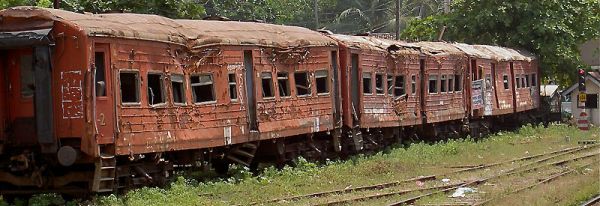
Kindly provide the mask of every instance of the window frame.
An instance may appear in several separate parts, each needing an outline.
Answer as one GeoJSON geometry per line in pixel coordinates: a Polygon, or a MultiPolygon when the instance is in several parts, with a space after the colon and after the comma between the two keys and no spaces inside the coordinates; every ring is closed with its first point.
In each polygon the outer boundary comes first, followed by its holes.
{"type": "Polygon", "coordinates": [[[187,101],[187,96],[186,79],[184,74],[176,73],[174,73],[169,75],[169,80],[171,84],[171,102],[176,106],[185,106],[188,104],[187,101]],[[175,102],[174,97],[173,81],[174,82],[175,82],[173,79],[174,76],[179,76],[181,77],[182,91],[182,97],[181,97],[183,102],[182,103],[178,102],[175,102]]]}
{"type": "Polygon", "coordinates": [[[238,102],[239,100],[239,94],[237,84],[238,86],[237,78],[237,74],[234,72],[229,72],[227,75],[227,81],[228,85],[227,90],[228,90],[229,98],[231,102],[238,102]],[[237,98],[232,98],[231,87],[234,86],[235,96],[237,98]],[[231,75],[233,75],[233,83],[231,80],[231,75]]]}
{"type": "Polygon", "coordinates": [[[189,83],[192,94],[192,102],[194,105],[198,105],[215,104],[217,101],[216,90],[216,86],[214,77],[213,73],[208,72],[206,73],[194,73],[190,75],[189,76],[189,83]],[[209,76],[211,80],[211,84],[213,100],[210,101],[196,102],[196,95],[194,89],[194,84],[199,84],[195,86],[202,86],[207,85],[209,84],[202,84],[201,82],[197,83],[192,83],[192,78],[197,76],[198,77],[204,76],[205,75],[209,76]]]}
{"type": "Polygon", "coordinates": [[[140,72],[139,70],[127,69],[123,69],[119,70],[118,82],[119,86],[119,99],[122,106],[128,106],[126,107],[133,106],[141,106],[141,79],[140,72]],[[121,74],[123,73],[134,74],[136,78],[135,77],[136,83],[135,81],[136,89],[136,98],[137,102],[123,102],[122,83],[121,74]]]}
{"type": "Polygon", "coordinates": [[[149,87],[149,76],[152,75],[159,75],[161,92],[162,93],[161,98],[162,96],[162,102],[155,104],[150,104],[150,102],[146,102],[148,103],[148,106],[155,107],[166,106],[167,103],[166,94],[165,78],[165,74],[159,71],[155,71],[149,70],[146,74],[146,79],[145,83],[146,85],[146,89],[147,95],[149,95],[148,91],[149,87]]]}
{"type": "Polygon", "coordinates": [[[266,72],[260,72],[261,91],[261,95],[260,95],[263,100],[270,100],[275,99],[276,95],[274,84],[273,73],[270,71],[266,72]],[[265,96],[264,84],[263,84],[266,79],[270,79],[269,84],[270,89],[271,93],[271,96],[265,96]],[[262,75],[268,75],[269,77],[270,78],[266,78],[262,75]]]}
{"type": "Polygon", "coordinates": [[[276,71],[277,79],[277,88],[278,94],[280,98],[291,98],[292,96],[292,95],[289,72],[285,71],[278,71],[277,73],[276,71]],[[280,81],[280,80],[285,79],[287,84],[287,95],[285,96],[283,96],[281,92],[280,81]],[[281,74],[285,74],[285,77],[279,75],[281,74]]]}
{"type": "Polygon", "coordinates": [[[440,75],[434,74],[428,74],[428,94],[439,94],[439,88],[438,90],[439,85],[439,81],[438,76],[440,75]],[[432,77],[435,77],[435,87],[433,93],[432,91],[431,82],[432,84],[432,77]]]}
{"type": "Polygon", "coordinates": [[[440,87],[439,85],[440,91],[440,93],[445,93],[449,92],[446,90],[448,90],[447,85],[448,84],[447,79],[447,75],[443,74],[440,77],[440,82],[439,80],[440,87]]]}
{"type": "Polygon", "coordinates": [[[448,75],[447,80],[447,93],[454,93],[454,89],[455,85],[454,80],[454,75],[452,74],[450,75],[448,75]]]}
{"type": "Polygon", "coordinates": [[[538,85],[537,77],[537,73],[532,73],[531,76],[531,84],[529,84],[533,87],[537,87],[538,85]]]}
{"type": "Polygon", "coordinates": [[[454,90],[457,93],[461,93],[464,89],[464,83],[462,77],[464,76],[461,74],[456,74],[455,73],[454,78],[455,83],[454,90]]]}
{"type": "Polygon", "coordinates": [[[375,94],[378,95],[385,95],[385,86],[384,73],[381,73],[375,72],[375,94]],[[378,77],[380,77],[381,81],[381,87],[380,90],[377,86],[378,77]]]}
{"type": "Polygon", "coordinates": [[[329,75],[329,71],[325,69],[321,70],[318,70],[314,72],[315,76],[315,86],[316,92],[318,96],[326,96],[330,94],[330,90],[329,75]],[[319,78],[325,78],[325,87],[327,91],[328,92],[319,92],[319,88],[317,80],[319,78]],[[324,72],[325,74],[325,76],[323,77],[319,77],[319,72],[324,72]]]}
{"type": "Polygon", "coordinates": [[[296,97],[301,98],[308,97],[312,96],[312,89],[310,79],[310,72],[308,71],[296,71],[292,74],[294,74],[294,85],[295,93],[296,97]],[[298,84],[296,80],[296,74],[304,74],[306,78],[305,77],[306,83],[306,90],[308,91],[307,94],[302,94],[301,96],[298,92],[298,84]]]}
{"type": "Polygon", "coordinates": [[[396,75],[394,78],[394,84],[393,86],[394,90],[393,96],[395,97],[399,97],[403,95],[407,95],[406,88],[406,80],[405,75],[396,75]],[[399,88],[396,84],[399,77],[400,78],[402,79],[402,84],[399,88]],[[396,95],[396,90],[398,90],[402,91],[400,95],[396,95]]]}
{"type": "Polygon", "coordinates": [[[510,83],[509,79],[510,79],[508,74],[503,74],[503,86],[504,90],[510,90],[510,83]]]}
{"type": "Polygon", "coordinates": [[[373,92],[372,72],[362,72],[361,76],[362,78],[362,85],[363,95],[371,95],[375,94],[373,92]],[[368,77],[369,81],[367,82],[369,82],[368,87],[369,85],[369,89],[368,94],[365,90],[365,77],[368,77]]]}

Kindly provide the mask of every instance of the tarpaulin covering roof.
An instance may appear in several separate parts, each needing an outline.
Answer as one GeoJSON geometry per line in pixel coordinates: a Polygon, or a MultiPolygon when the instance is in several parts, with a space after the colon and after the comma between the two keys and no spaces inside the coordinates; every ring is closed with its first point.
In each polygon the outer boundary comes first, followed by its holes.
{"type": "Polygon", "coordinates": [[[168,42],[186,45],[193,48],[218,44],[223,45],[256,45],[274,47],[294,47],[327,46],[336,45],[335,41],[319,33],[305,28],[299,27],[275,25],[262,23],[246,22],[210,21],[202,20],[175,20],[155,15],[122,13],[110,14],[80,14],[62,10],[33,7],[15,7],[0,11],[0,18],[22,18],[62,22],[81,29],[89,36],[109,36],[133,39],[168,42]]]}

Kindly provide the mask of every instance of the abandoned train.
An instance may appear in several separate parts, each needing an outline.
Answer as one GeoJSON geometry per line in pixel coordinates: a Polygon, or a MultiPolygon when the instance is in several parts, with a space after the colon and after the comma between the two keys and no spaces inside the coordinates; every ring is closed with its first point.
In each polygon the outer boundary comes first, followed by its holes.
{"type": "Polygon", "coordinates": [[[376,149],[409,138],[441,138],[465,134],[477,136],[495,130],[498,122],[524,122],[539,106],[539,72],[535,57],[525,52],[502,47],[438,42],[407,43],[364,36],[351,36],[316,32],[305,28],[247,22],[188,20],[175,20],[153,15],[131,14],[80,14],[60,10],[31,7],[16,7],[0,11],[0,130],[0,194],[47,192],[110,192],[143,185],[158,185],[167,181],[176,165],[210,164],[219,172],[226,171],[230,163],[252,166],[259,162],[284,163],[300,155],[311,158],[319,158],[376,149]]]}

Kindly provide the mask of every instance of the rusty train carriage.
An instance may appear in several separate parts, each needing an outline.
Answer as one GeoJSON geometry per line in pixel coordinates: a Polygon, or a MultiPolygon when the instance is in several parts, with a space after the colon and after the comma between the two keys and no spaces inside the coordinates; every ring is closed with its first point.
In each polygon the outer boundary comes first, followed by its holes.
{"type": "Polygon", "coordinates": [[[467,109],[470,104],[466,100],[470,96],[464,90],[467,86],[468,79],[467,75],[466,55],[451,44],[438,42],[420,42],[416,44],[426,56],[421,61],[421,73],[424,78],[421,83],[424,89],[421,92],[423,104],[422,103],[423,119],[423,133],[427,136],[438,136],[441,134],[458,134],[461,129],[459,124],[451,122],[461,122],[466,118],[467,109]]]}
{"type": "Polygon", "coordinates": [[[379,148],[418,133],[427,136],[446,136],[461,133],[479,133],[493,121],[526,117],[539,105],[539,73],[535,57],[524,52],[501,47],[433,42],[408,43],[361,36],[325,35],[303,28],[244,22],[175,20],[153,15],[131,14],[78,14],[59,10],[30,7],[19,7],[0,11],[0,94],[8,101],[0,101],[1,139],[0,164],[7,170],[0,170],[0,194],[43,191],[108,192],[144,185],[161,185],[170,177],[173,167],[209,163],[216,171],[225,172],[230,162],[254,167],[258,161],[283,164],[300,155],[318,159],[379,148]],[[489,85],[484,96],[488,108],[472,108],[472,83],[484,78],[489,85]]]}

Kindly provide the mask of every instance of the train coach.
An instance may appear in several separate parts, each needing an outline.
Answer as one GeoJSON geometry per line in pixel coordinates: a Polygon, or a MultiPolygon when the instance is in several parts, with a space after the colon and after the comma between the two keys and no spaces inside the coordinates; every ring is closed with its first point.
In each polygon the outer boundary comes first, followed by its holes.
{"type": "Polygon", "coordinates": [[[0,11],[2,35],[0,39],[2,88],[5,101],[1,101],[2,135],[2,170],[0,174],[0,185],[3,194],[25,190],[30,191],[60,188],[64,191],[110,192],[120,188],[162,183],[168,179],[174,166],[210,161],[216,170],[226,171],[229,163],[250,165],[256,155],[267,156],[275,150],[277,157],[294,156],[307,152],[321,152],[334,146],[319,149],[314,142],[321,141],[333,144],[333,135],[339,140],[340,106],[337,67],[337,42],[319,33],[303,28],[244,22],[174,20],[152,15],[130,14],[80,14],[59,10],[30,7],[18,7],[0,11]],[[257,152],[259,146],[272,149],[257,152]]]}
{"type": "Polygon", "coordinates": [[[248,22],[189,20],[175,20],[153,15],[133,14],[80,14],[60,10],[31,7],[17,7],[0,11],[0,94],[3,98],[0,104],[0,178],[0,194],[33,193],[47,191],[66,193],[77,192],[111,192],[147,185],[161,185],[168,181],[175,167],[211,166],[218,172],[227,172],[229,164],[235,163],[254,168],[260,161],[284,165],[299,156],[320,159],[382,148],[405,138],[446,137],[462,134],[477,135],[489,130],[494,121],[514,122],[528,116],[538,107],[539,89],[537,64],[535,58],[527,53],[502,47],[431,42],[410,43],[359,36],[324,34],[304,28],[248,22]]]}

